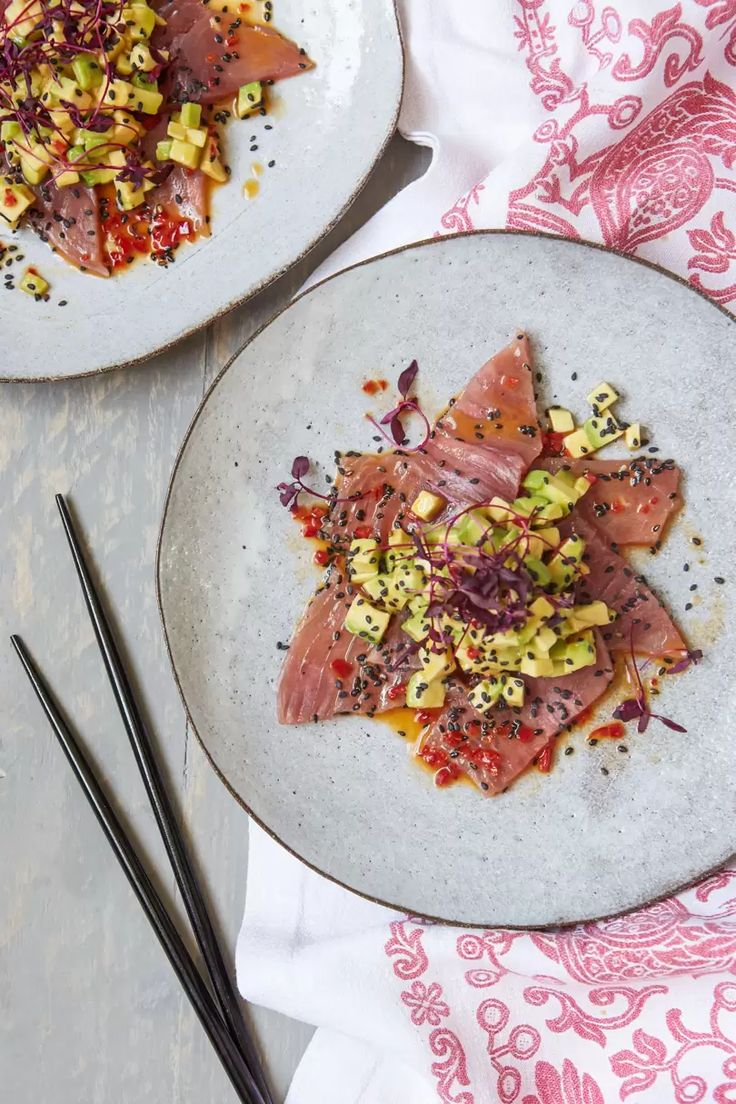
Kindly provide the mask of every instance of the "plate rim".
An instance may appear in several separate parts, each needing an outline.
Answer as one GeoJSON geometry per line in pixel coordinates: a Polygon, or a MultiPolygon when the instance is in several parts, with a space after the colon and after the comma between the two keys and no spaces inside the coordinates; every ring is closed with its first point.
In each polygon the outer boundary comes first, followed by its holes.
{"type": "Polygon", "coordinates": [[[691,879],[668,888],[654,898],[648,897],[620,910],[587,918],[546,924],[507,924],[449,918],[417,911],[411,907],[388,901],[349,884],[307,859],[285,841],[251,809],[220,769],[199,732],[189,709],[172,651],[162,598],[162,548],[173,488],[185,450],[197,423],[216,387],[247,347],[269,326],[293,306],[326,284],[347,273],[404,252],[467,237],[479,238],[492,236],[519,237],[558,241],[611,254],[659,273],[703,299],[732,321],[736,323],[736,312],[730,311],[678,274],[657,263],[593,241],[548,232],[506,228],[481,228],[417,240],[365,258],[328,275],[298,294],[259,326],[228,360],[214,378],[198,405],[179,447],[167,487],[156,546],[155,563],[156,603],[172,673],[187,720],[205,757],[219,780],[249,818],[275,842],[316,874],[365,900],[399,913],[415,916],[424,921],[456,928],[520,931],[557,931],[571,929],[581,924],[593,924],[628,915],[645,908],[650,908],[694,887],[723,868],[736,856],[733,844],[720,861],[691,879]]]}
{"type": "Polygon", "coordinates": [[[398,122],[406,88],[407,56],[406,46],[398,13],[398,0],[390,0],[399,50],[400,76],[399,92],[392,115],[381,143],[368,167],[343,205],[325,227],[294,258],[242,296],[238,295],[205,319],[184,330],[176,337],[139,356],[86,371],[38,376],[5,376],[0,371],[0,383],[40,384],[92,378],[108,373],[142,365],[148,361],[169,351],[177,345],[203,330],[264,291],[309,255],[337,225],[353,205],[364,189],[397,130],[398,122]]]}

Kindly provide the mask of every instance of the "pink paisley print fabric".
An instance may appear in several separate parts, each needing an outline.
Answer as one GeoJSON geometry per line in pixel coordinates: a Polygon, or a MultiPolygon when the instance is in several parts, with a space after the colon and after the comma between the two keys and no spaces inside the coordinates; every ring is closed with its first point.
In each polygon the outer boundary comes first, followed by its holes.
{"type": "MultiPolygon", "coordinates": [[[[559,932],[463,931],[396,914],[360,899],[317,876],[251,825],[248,892],[237,954],[239,985],[247,998],[319,1027],[289,1089],[288,1104],[611,1104],[736,1104],[736,868],[722,871],[688,892],[629,916],[559,932]]],[[[399,0],[407,57],[407,81],[399,128],[407,139],[430,147],[433,162],[426,174],[398,195],[324,265],[314,279],[395,245],[444,233],[503,226],[592,240],[664,265],[728,309],[736,304],[736,0],[611,0],[399,0]]]]}

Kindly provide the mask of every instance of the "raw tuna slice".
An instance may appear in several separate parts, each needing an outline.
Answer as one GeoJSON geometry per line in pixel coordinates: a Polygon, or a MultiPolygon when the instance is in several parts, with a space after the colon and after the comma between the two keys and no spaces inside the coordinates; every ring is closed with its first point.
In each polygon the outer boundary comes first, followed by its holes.
{"type": "Polygon", "coordinates": [[[172,0],[160,9],[160,14],[167,22],[166,26],[158,29],[154,36],[154,46],[170,50],[172,60],[161,88],[167,102],[178,103],[184,100],[212,103],[234,94],[243,85],[252,81],[278,80],[293,76],[313,67],[313,63],[299,47],[271,27],[240,24],[236,16],[210,10],[199,0],[172,0]]]}
{"type": "Polygon", "coordinates": [[[483,501],[497,495],[509,500],[517,496],[521,476],[541,451],[541,439],[533,391],[531,356],[527,336],[521,334],[505,349],[488,361],[440,416],[424,449],[408,453],[397,450],[379,455],[344,454],[339,460],[337,484],[338,501],[325,526],[326,534],[339,545],[352,537],[357,524],[367,526],[384,540],[396,519],[404,516],[421,489],[433,490],[447,500],[447,508],[438,520],[475,501],[483,501]]]}
{"type": "Polygon", "coordinates": [[[59,188],[51,182],[45,182],[34,189],[36,197],[33,207],[29,209],[28,218],[36,233],[55,250],[80,269],[101,276],[109,276],[109,270],[104,258],[102,225],[100,221],[99,202],[95,189],[81,185],[59,188]]]}
{"type": "Polygon", "coordinates": [[[324,587],[313,597],[298,628],[284,662],[279,682],[277,708],[279,723],[290,724],[321,720],[346,711],[372,714],[397,707],[389,695],[390,691],[406,681],[418,664],[414,658],[405,656],[410,639],[401,631],[398,618],[393,620],[379,648],[375,648],[344,629],[344,620],[354,593],[338,570],[333,568],[329,574],[324,587]]]}
{"type": "Polygon", "coordinates": [[[153,208],[161,206],[170,218],[175,219],[188,220],[195,234],[209,233],[207,218],[207,187],[205,175],[198,171],[191,171],[181,166],[175,166],[163,183],[149,193],[147,202],[153,208]]]}
{"type": "Polygon", "coordinates": [[[453,686],[449,693],[445,705],[422,736],[422,755],[436,767],[456,763],[482,790],[490,795],[502,792],[535,759],[551,740],[603,694],[613,678],[613,668],[605,645],[598,634],[596,664],[564,677],[539,679],[525,677],[526,694],[524,707],[517,709],[495,709],[490,720],[475,710],[467,700],[467,687],[453,686]]]}
{"type": "Polygon", "coordinates": [[[661,460],[650,457],[639,457],[630,461],[612,460],[565,460],[561,458],[544,458],[534,465],[554,473],[563,468],[579,474],[591,473],[597,477],[597,481],[578,504],[577,510],[581,515],[594,522],[609,540],[619,545],[636,544],[652,546],[660,542],[668,521],[682,505],[679,490],[680,473],[673,460],[661,460]]]}
{"type": "Polygon", "coordinates": [[[681,658],[686,649],[685,642],[665,609],[648,586],[643,575],[638,575],[616,551],[597,526],[580,513],[577,508],[560,526],[561,533],[566,536],[572,531],[578,533],[586,543],[584,559],[591,571],[579,585],[578,599],[582,602],[601,600],[618,613],[617,619],[601,631],[608,651],[629,653],[633,644],[634,652],[654,657],[673,656],[681,658]]]}

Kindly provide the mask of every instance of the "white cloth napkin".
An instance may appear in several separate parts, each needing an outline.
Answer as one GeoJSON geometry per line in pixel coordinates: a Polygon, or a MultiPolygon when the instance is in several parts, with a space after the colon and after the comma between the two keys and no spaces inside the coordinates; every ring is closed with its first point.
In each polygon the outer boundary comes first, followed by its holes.
{"type": "MultiPolygon", "coordinates": [[[[466,931],[421,923],[364,901],[316,875],[252,825],[247,900],[237,951],[238,980],[244,996],[319,1027],[291,1087],[287,1104],[522,1104],[602,1104],[630,1098],[637,1104],[734,1104],[736,1091],[736,869],[716,875],[680,897],[624,918],[555,934],[466,931]]],[[[400,0],[407,55],[407,83],[399,128],[408,139],[432,147],[432,166],[330,258],[317,277],[391,247],[439,233],[492,226],[538,229],[596,240],[666,265],[726,306],[736,298],[736,0],[685,0],[668,7],[660,0],[426,0],[400,0]]]]}

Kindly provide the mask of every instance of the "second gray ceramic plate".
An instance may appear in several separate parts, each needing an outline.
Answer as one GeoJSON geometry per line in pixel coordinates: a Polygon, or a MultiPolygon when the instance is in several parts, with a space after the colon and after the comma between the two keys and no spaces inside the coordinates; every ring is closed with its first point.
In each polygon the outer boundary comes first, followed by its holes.
{"type": "Polygon", "coordinates": [[[579,243],[528,235],[491,233],[444,239],[388,255],[341,274],[300,298],[249,343],[217,380],[196,417],[177,463],[163,522],[159,564],[160,601],[174,668],[190,717],[216,769],[246,808],[284,844],[320,871],[362,894],[426,916],[467,924],[543,926],[614,914],[664,895],[724,861],[734,849],[734,760],[729,737],[735,718],[735,691],[728,675],[736,637],[731,579],[736,489],[727,467],[734,416],[732,377],[733,321],[705,299],[657,270],[579,243]],[[685,472],[685,511],[657,557],[644,556],[648,578],[670,605],[693,645],[706,651],[704,663],[666,686],[661,710],[688,727],[685,736],[653,723],[644,735],[627,734],[628,755],[609,742],[590,749],[581,733],[568,738],[577,753],[558,757],[548,777],[531,771],[501,797],[486,800],[466,785],[440,791],[409,760],[404,742],[380,722],[346,716],[320,725],[281,727],[275,720],[275,689],[281,657],[277,642],[287,641],[318,578],[305,543],[274,491],[298,453],[311,456],[323,481],[335,450],[373,448],[361,383],[376,374],[393,380],[413,357],[420,361],[419,393],[433,416],[518,326],[531,334],[542,379],[540,400],[584,408],[584,396],[603,377],[624,391],[623,415],[651,426],[661,456],[674,456],[685,472]]]}

